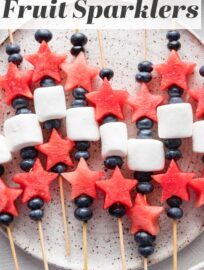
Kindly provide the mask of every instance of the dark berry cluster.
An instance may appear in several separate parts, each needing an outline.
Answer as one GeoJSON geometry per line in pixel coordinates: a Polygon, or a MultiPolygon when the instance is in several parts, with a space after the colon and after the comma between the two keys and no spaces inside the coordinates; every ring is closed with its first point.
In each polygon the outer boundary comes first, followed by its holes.
{"type": "Polygon", "coordinates": [[[20,163],[20,167],[23,171],[28,172],[33,168],[35,162],[35,158],[36,159],[38,155],[38,150],[33,147],[26,147],[22,149],[21,148],[20,155],[22,159],[22,161],[20,163]]]}
{"type": "Polygon", "coordinates": [[[137,188],[137,192],[143,195],[149,194],[149,193],[153,192],[154,188],[154,186],[151,181],[152,179],[151,174],[153,173],[149,172],[137,172],[137,170],[134,174],[134,178],[138,180],[137,188]]]}
{"type": "Polygon", "coordinates": [[[153,70],[153,64],[149,61],[144,61],[138,64],[138,68],[139,72],[136,74],[135,78],[137,82],[142,83],[147,83],[151,81],[152,80],[152,76],[151,73],[153,70]]]}
{"type": "Polygon", "coordinates": [[[137,242],[139,246],[138,247],[138,253],[142,256],[146,258],[153,254],[154,252],[154,243],[156,239],[156,237],[152,235],[147,232],[143,231],[136,232],[134,236],[135,242],[137,242]]]}
{"type": "Polygon", "coordinates": [[[43,220],[42,219],[44,215],[44,210],[41,208],[44,206],[44,202],[41,198],[35,197],[37,198],[34,198],[28,201],[27,205],[30,210],[31,210],[29,214],[29,216],[32,220],[37,221],[43,220]]]}
{"type": "Polygon", "coordinates": [[[120,203],[116,203],[112,205],[109,209],[109,214],[114,217],[117,218],[122,218],[126,213],[126,209],[124,205],[120,203]]]}
{"type": "Polygon", "coordinates": [[[6,52],[9,56],[8,58],[8,62],[11,62],[15,64],[16,65],[20,65],[22,63],[23,59],[23,58],[20,53],[20,49],[21,50],[19,45],[17,44],[11,43],[6,46],[6,52]]]}
{"type": "Polygon", "coordinates": [[[180,207],[182,203],[182,199],[180,199],[180,198],[176,196],[173,196],[167,200],[167,204],[171,207],[168,209],[167,210],[167,214],[169,218],[176,219],[181,219],[183,216],[183,211],[180,207]]]}
{"type": "Polygon", "coordinates": [[[108,81],[112,79],[114,75],[114,71],[111,69],[107,68],[103,68],[100,72],[99,75],[102,80],[104,80],[106,78],[108,81]]]}
{"type": "Polygon", "coordinates": [[[175,85],[173,85],[168,89],[169,99],[169,103],[171,104],[182,103],[183,101],[182,97],[183,93],[183,89],[175,85]]]}
{"type": "Polygon", "coordinates": [[[80,52],[84,52],[85,51],[84,46],[87,44],[88,40],[86,36],[82,33],[76,32],[78,33],[74,33],[71,37],[71,42],[73,46],[71,49],[71,53],[73,56],[77,56],[80,52]]]}
{"type": "Polygon", "coordinates": [[[167,45],[168,49],[170,50],[174,50],[178,51],[181,47],[181,44],[179,40],[180,38],[180,33],[176,30],[170,30],[172,31],[168,31],[166,36],[169,41],[167,45]]]}
{"type": "Polygon", "coordinates": [[[90,196],[86,195],[81,195],[75,199],[75,203],[77,206],[77,207],[74,213],[76,219],[81,220],[79,221],[87,222],[92,218],[93,214],[93,213],[90,207],[93,203],[93,199],[90,196]]]}

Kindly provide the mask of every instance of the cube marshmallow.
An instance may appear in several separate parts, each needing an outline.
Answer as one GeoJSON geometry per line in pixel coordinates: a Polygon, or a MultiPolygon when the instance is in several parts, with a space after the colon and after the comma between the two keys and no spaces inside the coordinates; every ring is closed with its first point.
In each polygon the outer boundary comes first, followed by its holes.
{"type": "Polygon", "coordinates": [[[4,136],[2,135],[0,135],[0,164],[3,164],[8,162],[12,160],[11,152],[10,152],[8,144],[4,136]]]}
{"type": "Polygon", "coordinates": [[[193,152],[200,153],[204,153],[204,121],[198,121],[193,124],[193,134],[192,138],[193,148],[193,152]]]}
{"type": "Polygon", "coordinates": [[[43,137],[41,128],[36,115],[34,114],[22,114],[11,117],[4,122],[4,133],[6,140],[7,140],[10,151],[13,152],[17,151],[25,147],[38,145],[43,143],[43,137]]]}
{"type": "Polygon", "coordinates": [[[148,172],[155,171],[159,171],[163,169],[165,164],[165,157],[163,143],[157,140],[153,139],[129,139],[128,142],[128,148],[127,163],[130,170],[148,172]]]}
{"type": "Polygon", "coordinates": [[[66,115],[66,101],[64,91],[62,86],[58,85],[59,86],[47,87],[43,87],[39,88],[34,91],[34,106],[36,114],[40,122],[44,122],[48,120],[57,119],[61,119],[65,117],[66,115]]]}
{"type": "Polygon", "coordinates": [[[158,125],[158,136],[161,138],[165,139],[184,138],[190,137],[192,136],[193,126],[193,114],[191,105],[188,103],[179,103],[177,104],[171,104],[160,106],[157,109],[158,125]]]}
{"type": "Polygon", "coordinates": [[[127,154],[127,143],[128,139],[127,128],[126,124],[121,122],[113,122],[104,124],[100,127],[100,131],[102,148],[102,156],[104,159],[109,156],[116,156],[125,157],[127,154]]]}
{"type": "Polygon", "coordinates": [[[71,108],[67,110],[66,117],[66,125],[67,135],[70,140],[77,141],[97,141],[101,138],[100,137],[99,129],[97,121],[95,119],[95,112],[94,108],[90,107],[80,107],[76,108],[71,108]]]}

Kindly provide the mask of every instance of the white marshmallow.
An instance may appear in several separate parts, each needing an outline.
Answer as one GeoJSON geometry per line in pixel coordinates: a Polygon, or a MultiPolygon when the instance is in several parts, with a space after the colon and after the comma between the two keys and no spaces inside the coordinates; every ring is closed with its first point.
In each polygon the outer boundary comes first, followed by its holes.
{"type": "Polygon", "coordinates": [[[127,154],[127,139],[128,141],[127,127],[125,123],[119,122],[113,122],[104,124],[100,127],[100,131],[102,148],[102,156],[104,159],[109,156],[116,156],[125,157],[127,154]]]}
{"type": "Polygon", "coordinates": [[[61,119],[65,117],[66,115],[66,103],[64,91],[62,86],[58,85],[60,86],[47,87],[43,87],[39,88],[34,91],[34,105],[36,114],[40,122],[44,122],[48,120],[57,119],[61,119]]]}
{"type": "Polygon", "coordinates": [[[139,171],[145,171],[149,172],[154,171],[159,171],[163,169],[165,164],[165,159],[163,143],[157,140],[151,139],[129,139],[128,142],[128,154],[127,161],[128,167],[130,170],[139,171]]]}
{"type": "Polygon", "coordinates": [[[0,135],[0,164],[6,163],[12,160],[12,157],[10,152],[9,147],[5,138],[3,135],[0,135]]]}
{"type": "Polygon", "coordinates": [[[36,115],[34,114],[22,114],[11,117],[4,122],[4,134],[8,143],[10,151],[13,152],[17,151],[25,147],[38,145],[43,143],[43,138],[42,131],[40,126],[36,115]]]}
{"type": "Polygon", "coordinates": [[[191,105],[188,103],[180,103],[176,104],[171,104],[160,106],[157,109],[158,125],[158,135],[159,137],[164,139],[169,138],[185,138],[190,137],[192,136],[193,124],[193,114],[191,105]]]}
{"type": "Polygon", "coordinates": [[[193,147],[193,152],[200,153],[204,153],[204,121],[198,121],[193,124],[193,135],[192,139],[193,147]]]}
{"type": "Polygon", "coordinates": [[[98,141],[100,138],[99,129],[97,121],[95,119],[95,113],[94,108],[90,107],[80,107],[78,108],[72,108],[67,110],[66,117],[66,125],[67,135],[70,140],[77,141],[81,141],[85,140],[86,141],[98,141]]]}

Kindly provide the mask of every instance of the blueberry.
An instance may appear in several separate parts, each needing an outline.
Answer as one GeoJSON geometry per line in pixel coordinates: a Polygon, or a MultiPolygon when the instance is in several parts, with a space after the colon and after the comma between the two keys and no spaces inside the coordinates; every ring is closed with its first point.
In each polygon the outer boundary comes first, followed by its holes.
{"type": "Polygon", "coordinates": [[[22,149],[21,148],[20,155],[22,159],[35,159],[37,157],[38,153],[37,149],[36,149],[33,147],[26,147],[22,149]]]}
{"type": "Polygon", "coordinates": [[[90,148],[90,142],[88,141],[77,141],[75,147],[79,150],[84,151],[90,148]]]}
{"type": "Polygon", "coordinates": [[[183,210],[181,208],[175,207],[170,207],[172,208],[168,208],[167,211],[167,215],[169,218],[176,219],[181,219],[183,216],[183,210]]]}
{"type": "Polygon", "coordinates": [[[143,231],[138,231],[140,232],[135,233],[134,238],[137,243],[139,243],[139,245],[147,246],[149,245],[151,246],[156,239],[156,237],[152,235],[147,232],[143,231]]]}
{"type": "Polygon", "coordinates": [[[117,117],[116,117],[113,115],[107,115],[107,116],[103,118],[102,124],[104,124],[112,122],[117,122],[118,121],[117,117]]]}
{"type": "Polygon", "coordinates": [[[204,66],[201,66],[201,68],[199,70],[200,75],[203,77],[204,77],[204,66]]]}
{"type": "Polygon", "coordinates": [[[169,100],[169,104],[172,104],[183,103],[183,99],[180,97],[171,97],[169,100]]]}
{"type": "Polygon", "coordinates": [[[16,115],[25,114],[32,114],[33,113],[30,109],[26,108],[19,108],[21,109],[17,109],[16,114],[16,115]]]}
{"type": "Polygon", "coordinates": [[[76,99],[80,99],[84,100],[87,98],[85,96],[87,92],[84,88],[80,87],[78,87],[74,89],[72,93],[74,98],[76,99]]]}
{"type": "Polygon", "coordinates": [[[33,168],[35,161],[34,159],[23,159],[20,163],[20,167],[23,171],[28,172],[33,168]]]}
{"type": "Polygon", "coordinates": [[[137,128],[141,130],[144,129],[152,129],[152,128],[154,124],[152,120],[148,118],[141,118],[143,119],[139,119],[136,123],[137,128]]]}
{"type": "Polygon", "coordinates": [[[143,139],[147,139],[152,138],[152,133],[151,129],[141,129],[143,130],[139,130],[137,133],[138,138],[143,139]]]}
{"type": "Polygon", "coordinates": [[[52,171],[59,174],[63,173],[67,171],[68,167],[66,164],[62,163],[59,163],[55,165],[52,169],[52,171]]]}
{"type": "Polygon", "coordinates": [[[138,253],[142,256],[146,258],[153,254],[154,252],[154,246],[150,245],[148,246],[144,246],[142,245],[138,247],[138,253]]]}
{"type": "Polygon", "coordinates": [[[152,180],[151,176],[152,172],[139,172],[135,171],[134,174],[134,178],[138,180],[140,182],[148,182],[152,180]]]}
{"type": "Polygon", "coordinates": [[[109,209],[109,214],[114,217],[119,218],[123,217],[125,215],[126,211],[126,209],[124,205],[120,203],[116,203],[112,205],[109,209]]]}
{"type": "Polygon", "coordinates": [[[86,207],[81,207],[83,208],[77,208],[74,213],[76,219],[78,219],[78,220],[86,222],[92,218],[93,214],[92,210],[91,209],[86,207]]]}
{"type": "Polygon", "coordinates": [[[41,29],[37,30],[35,34],[35,38],[37,42],[42,43],[43,41],[48,42],[52,39],[53,35],[52,35],[51,31],[50,31],[46,29],[41,29]]]}
{"type": "Polygon", "coordinates": [[[81,46],[74,46],[70,49],[72,50],[70,51],[73,56],[77,56],[80,52],[84,52],[85,51],[83,47],[81,46]]]}
{"type": "Polygon", "coordinates": [[[12,107],[17,110],[18,109],[20,109],[28,107],[29,103],[28,99],[23,97],[18,97],[12,100],[12,107]]]}
{"type": "Polygon", "coordinates": [[[84,207],[88,207],[92,205],[93,203],[93,198],[87,195],[80,195],[79,197],[75,198],[75,204],[80,208],[84,207]]]}
{"type": "Polygon", "coordinates": [[[86,45],[86,44],[88,41],[87,36],[82,33],[76,32],[78,33],[74,33],[71,37],[71,43],[75,46],[82,46],[86,45]]]}
{"type": "Polygon", "coordinates": [[[43,207],[44,203],[44,202],[41,198],[35,197],[37,198],[34,198],[28,201],[27,205],[29,209],[34,210],[41,209],[43,207]]]}
{"type": "Polygon", "coordinates": [[[9,55],[15,54],[19,54],[21,49],[20,50],[20,46],[18,44],[10,43],[12,44],[8,44],[6,47],[6,53],[9,55]]]}
{"type": "Polygon", "coordinates": [[[147,83],[151,81],[152,79],[152,75],[150,73],[146,72],[140,72],[136,74],[135,78],[137,82],[141,82],[142,84],[142,82],[147,83]]]}
{"type": "Polygon", "coordinates": [[[77,99],[73,101],[71,105],[72,108],[80,107],[84,107],[87,106],[87,101],[85,100],[79,99],[77,99]]]}
{"type": "Polygon", "coordinates": [[[8,226],[11,222],[12,224],[13,219],[14,221],[14,216],[8,213],[1,213],[0,216],[0,224],[5,225],[3,226],[8,226]]]}
{"type": "Polygon", "coordinates": [[[176,51],[180,49],[181,47],[181,43],[178,41],[170,41],[167,45],[168,49],[171,50],[176,50],[176,51]]]}
{"type": "Polygon", "coordinates": [[[171,207],[180,207],[182,203],[182,199],[176,196],[172,196],[171,198],[167,199],[167,204],[171,207]]]}
{"type": "Polygon", "coordinates": [[[107,157],[104,162],[105,167],[108,169],[115,169],[117,167],[122,167],[122,166],[124,162],[122,158],[118,156],[109,156],[111,157],[107,157]]]}
{"type": "Polygon", "coordinates": [[[137,186],[137,192],[143,194],[147,194],[151,193],[154,189],[154,187],[152,183],[150,182],[139,182],[137,186]]]}
{"type": "Polygon", "coordinates": [[[5,170],[3,165],[0,165],[0,176],[2,176],[4,174],[5,170]]]}
{"type": "Polygon", "coordinates": [[[44,123],[44,125],[45,129],[50,130],[55,129],[59,129],[61,125],[61,123],[59,119],[52,119],[54,120],[49,120],[44,123]]]}
{"type": "Polygon", "coordinates": [[[176,149],[180,147],[182,143],[181,139],[177,138],[179,139],[168,139],[164,140],[164,145],[169,149],[176,149]]]}
{"type": "Polygon", "coordinates": [[[112,69],[104,68],[100,71],[99,75],[101,79],[102,79],[106,78],[108,81],[113,78],[114,75],[114,71],[112,69]]]}
{"type": "Polygon", "coordinates": [[[171,160],[173,159],[176,160],[180,159],[182,156],[182,154],[180,150],[176,150],[174,149],[172,150],[168,150],[165,155],[166,157],[166,159],[171,160]]]}
{"type": "Polygon", "coordinates": [[[170,97],[181,97],[182,96],[184,91],[183,90],[183,89],[175,85],[173,85],[168,89],[168,93],[170,97]]]}
{"type": "Polygon", "coordinates": [[[40,82],[40,86],[43,87],[49,87],[56,86],[56,83],[54,79],[48,76],[44,77],[40,82]]]}
{"type": "Polygon", "coordinates": [[[90,153],[87,151],[77,151],[76,153],[75,151],[74,157],[76,161],[79,161],[81,157],[82,158],[86,160],[88,160],[90,157],[90,153]]]}
{"type": "Polygon", "coordinates": [[[168,31],[166,36],[169,41],[176,41],[180,39],[180,33],[176,30],[172,30],[168,31]]]}
{"type": "Polygon", "coordinates": [[[17,65],[20,65],[22,63],[23,59],[23,57],[19,54],[13,54],[8,57],[8,62],[11,62],[17,65]]]}
{"type": "Polygon", "coordinates": [[[152,72],[153,70],[153,64],[149,61],[142,61],[144,62],[140,62],[138,65],[138,70],[141,72],[152,72]]]}
{"type": "Polygon", "coordinates": [[[29,216],[32,220],[37,221],[43,220],[42,219],[44,215],[44,210],[42,209],[37,209],[35,210],[31,210],[29,214],[29,216]]]}

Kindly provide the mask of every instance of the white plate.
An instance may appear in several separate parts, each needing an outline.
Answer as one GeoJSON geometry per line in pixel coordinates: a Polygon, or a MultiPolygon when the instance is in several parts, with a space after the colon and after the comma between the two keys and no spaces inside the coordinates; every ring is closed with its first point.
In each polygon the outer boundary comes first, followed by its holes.
{"type": "MultiPolygon", "coordinates": [[[[75,270],[82,269],[83,265],[82,244],[82,230],[81,223],[74,218],[73,213],[75,206],[70,200],[70,186],[66,183],[64,184],[67,203],[67,207],[69,214],[70,232],[72,243],[72,252],[70,257],[66,257],[65,254],[58,182],[56,181],[52,188],[53,200],[51,204],[45,206],[45,217],[43,223],[48,260],[52,264],[69,269],[75,270]]],[[[131,94],[135,94],[135,82],[134,77],[137,70],[137,63],[143,59],[142,49],[143,43],[143,33],[140,31],[109,31],[103,33],[104,37],[104,45],[107,62],[107,66],[112,68],[115,72],[115,76],[112,82],[113,87],[118,88],[127,88],[131,94]]],[[[89,224],[88,229],[89,270],[100,270],[104,269],[113,270],[121,269],[118,235],[117,221],[110,217],[107,212],[102,209],[102,196],[100,193],[99,200],[95,201],[93,208],[94,216],[89,224]]],[[[19,204],[20,215],[15,221],[13,225],[14,238],[17,245],[33,256],[41,259],[40,247],[35,223],[31,221],[28,216],[28,208],[19,204]]],[[[183,204],[185,215],[178,226],[178,245],[180,249],[187,245],[201,233],[203,222],[203,208],[199,209],[195,209],[189,204],[183,204]]],[[[151,258],[151,263],[155,263],[160,261],[172,254],[172,222],[163,214],[161,220],[161,232],[157,238],[157,242],[156,251],[151,258]]],[[[148,59],[156,63],[164,62],[168,55],[168,51],[166,45],[165,31],[150,31],[148,34],[148,59]]],[[[186,31],[181,31],[182,36],[181,40],[182,46],[180,53],[183,59],[187,61],[195,61],[200,67],[204,62],[204,58],[203,49],[199,42],[186,31]]],[[[130,224],[128,220],[124,217],[124,234],[128,269],[137,269],[141,266],[142,260],[137,254],[137,248],[132,236],[128,232],[130,224]]],[[[191,140],[185,140],[182,146],[182,150],[184,158],[180,163],[183,170],[188,171],[195,170],[199,176],[204,166],[200,159],[201,157],[191,153],[191,140]]],[[[15,41],[19,43],[24,54],[32,53],[36,51],[38,46],[33,37],[34,31],[18,31],[14,36],[15,41]]],[[[69,52],[71,46],[69,39],[72,31],[54,31],[54,37],[51,46],[57,53],[69,52]]],[[[87,56],[91,64],[99,65],[99,52],[96,31],[84,31],[89,38],[89,42],[86,48],[88,52],[87,56]]],[[[91,158],[89,162],[92,168],[99,169],[103,168],[99,148],[99,144],[93,144],[91,151],[91,158]]],[[[12,163],[6,166],[6,173],[3,178],[10,183],[11,177],[14,172],[19,172],[18,163],[20,158],[17,156],[12,163]]],[[[0,120],[2,124],[4,119],[10,117],[14,113],[11,108],[1,103],[1,112],[0,120]]],[[[6,71],[7,58],[4,47],[0,47],[0,57],[1,61],[0,70],[1,74],[6,71]]],[[[159,204],[160,190],[157,185],[154,193],[149,196],[149,200],[153,203],[159,204]]],[[[202,80],[197,73],[189,79],[190,85],[196,87],[202,84],[202,80]]],[[[135,137],[136,131],[135,126],[130,123],[130,112],[128,112],[127,121],[129,125],[129,133],[130,137],[135,137]]],[[[155,78],[151,84],[151,89],[158,89],[159,81],[155,78]]],[[[132,172],[129,172],[124,164],[123,171],[125,176],[132,177],[132,172]]],[[[69,103],[72,98],[69,94],[69,103]]],[[[0,99],[4,95],[0,93],[0,99]]]]}

